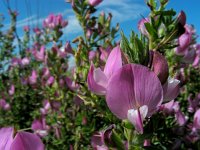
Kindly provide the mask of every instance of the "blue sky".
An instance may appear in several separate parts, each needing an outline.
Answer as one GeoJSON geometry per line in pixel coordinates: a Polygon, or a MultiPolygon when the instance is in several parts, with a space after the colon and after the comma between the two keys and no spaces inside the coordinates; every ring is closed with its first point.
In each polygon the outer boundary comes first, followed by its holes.
{"type": "MultiPolygon", "coordinates": [[[[19,13],[18,21],[17,24],[19,36],[22,36],[22,30],[23,26],[28,25],[32,27],[36,27],[37,25],[41,25],[43,19],[47,17],[51,13],[59,13],[63,14],[65,19],[69,20],[69,25],[64,30],[64,38],[67,40],[71,40],[75,37],[81,32],[81,28],[75,18],[70,5],[63,0],[10,0],[11,8],[16,9],[19,13]]],[[[103,11],[108,12],[112,12],[113,16],[113,24],[119,22],[122,30],[127,34],[132,30],[137,31],[137,23],[140,19],[142,15],[147,17],[149,10],[145,4],[145,0],[104,0],[100,6],[98,6],[99,12],[103,11]]],[[[187,23],[192,24],[196,27],[197,33],[200,34],[200,17],[198,17],[199,12],[200,0],[192,0],[192,2],[188,0],[171,0],[167,8],[174,8],[178,13],[181,9],[185,11],[187,15],[187,23]]],[[[3,29],[6,29],[9,24],[9,19],[7,14],[7,10],[4,3],[7,0],[0,0],[0,15],[2,12],[5,16],[5,20],[4,23],[6,27],[3,29]]]]}

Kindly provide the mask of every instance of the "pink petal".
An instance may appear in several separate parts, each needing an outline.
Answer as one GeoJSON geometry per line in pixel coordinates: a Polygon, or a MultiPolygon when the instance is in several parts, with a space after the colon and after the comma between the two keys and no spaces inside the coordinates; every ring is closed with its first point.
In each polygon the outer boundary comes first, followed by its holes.
{"type": "Polygon", "coordinates": [[[166,59],[163,55],[156,51],[151,51],[153,54],[153,60],[152,65],[154,73],[156,73],[162,84],[164,84],[166,81],[169,75],[169,71],[168,64],[166,59]]]}
{"type": "Polygon", "coordinates": [[[92,6],[96,6],[100,4],[103,0],[89,0],[89,4],[92,6]]]}
{"type": "Polygon", "coordinates": [[[97,84],[101,86],[106,88],[107,86],[108,80],[106,76],[103,71],[99,68],[95,69],[94,70],[94,79],[97,84]]]}
{"type": "Polygon", "coordinates": [[[198,129],[200,129],[200,109],[199,109],[195,112],[194,117],[194,127],[198,129]]]}
{"type": "Polygon", "coordinates": [[[180,82],[179,80],[171,78],[168,78],[168,80],[163,86],[163,96],[164,96],[163,98],[164,102],[170,101],[175,99],[178,95],[180,91],[180,85],[179,87],[180,82]]]}
{"type": "Polygon", "coordinates": [[[11,127],[7,127],[5,128],[1,128],[0,131],[0,150],[10,150],[10,147],[13,141],[13,139],[14,129],[11,127]]]}
{"type": "Polygon", "coordinates": [[[178,15],[178,19],[177,17],[178,20],[181,24],[182,25],[184,26],[186,23],[186,15],[184,11],[181,11],[178,15]]]}
{"type": "Polygon", "coordinates": [[[31,133],[25,132],[21,131],[23,132],[18,132],[15,138],[14,139],[13,144],[12,142],[11,149],[9,150],[44,150],[44,146],[40,138],[36,135],[31,133]]]}
{"type": "Polygon", "coordinates": [[[99,69],[96,69],[96,71],[93,64],[92,64],[89,71],[87,79],[87,82],[89,90],[98,95],[104,95],[106,94],[107,78],[103,72],[99,69]]]}
{"type": "Polygon", "coordinates": [[[161,84],[156,74],[148,69],[148,68],[141,65],[131,64],[129,64],[124,66],[115,73],[110,79],[109,83],[108,83],[106,99],[108,106],[110,109],[118,118],[122,119],[126,119],[127,117],[127,113],[129,109],[139,109],[137,108],[144,106],[142,105],[147,105],[149,110],[147,116],[149,116],[154,112],[156,111],[158,106],[160,106],[160,105],[162,101],[163,92],[161,84]]]}
{"type": "Polygon", "coordinates": [[[192,38],[190,33],[186,32],[180,36],[178,40],[180,48],[185,49],[188,47],[191,41],[191,37],[192,38]]]}
{"type": "Polygon", "coordinates": [[[106,64],[104,70],[105,75],[109,78],[113,75],[112,74],[122,67],[122,62],[121,53],[120,46],[118,46],[114,48],[111,52],[106,62],[106,64]]]}
{"type": "Polygon", "coordinates": [[[187,120],[185,115],[184,115],[180,110],[176,112],[175,115],[177,123],[181,126],[183,126],[186,122],[187,120]]]}

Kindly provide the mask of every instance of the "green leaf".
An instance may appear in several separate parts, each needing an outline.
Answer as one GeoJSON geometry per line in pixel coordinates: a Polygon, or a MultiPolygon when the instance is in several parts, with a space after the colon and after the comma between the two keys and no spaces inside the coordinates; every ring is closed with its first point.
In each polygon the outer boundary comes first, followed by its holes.
{"type": "Polygon", "coordinates": [[[147,30],[151,38],[154,39],[158,38],[158,36],[156,30],[152,27],[150,23],[145,23],[146,30],[147,30]]]}

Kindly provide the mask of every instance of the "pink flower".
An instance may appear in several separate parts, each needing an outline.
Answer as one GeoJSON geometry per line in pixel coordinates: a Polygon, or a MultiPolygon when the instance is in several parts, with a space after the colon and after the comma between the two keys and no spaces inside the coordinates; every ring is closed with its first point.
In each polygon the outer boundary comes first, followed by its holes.
{"type": "Polygon", "coordinates": [[[40,111],[42,115],[46,115],[50,109],[51,107],[50,102],[48,100],[44,100],[43,104],[43,108],[40,108],[40,111]]]}
{"type": "Polygon", "coordinates": [[[43,26],[46,28],[52,29],[56,29],[56,27],[62,27],[62,28],[68,25],[68,22],[64,20],[63,19],[62,15],[61,14],[55,15],[54,14],[50,14],[43,22],[43,26]]]}
{"type": "Polygon", "coordinates": [[[149,18],[144,18],[140,20],[138,24],[138,28],[142,34],[148,36],[149,34],[147,30],[146,31],[145,23],[149,23],[150,22],[149,18]]]}
{"type": "Polygon", "coordinates": [[[15,91],[15,86],[12,84],[10,87],[9,91],[8,92],[10,96],[14,95],[15,91]]]}
{"type": "Polygon", "coordinates": [[[26,57],[25,56],[22,60],[21,58],[21,65],[24,66],[29,65],[30,61],[30,59],[26,57]]]}
{"type": "Polygon", "coordinates": [[[103,0],[90,0],[88,1],[89,5],[94,6],[96,6],[100,4],[103,0]]]}
{"type": "Polygon", "coordinates": [[[37,73],[34,69],[31,74],[31,76],[29,76],[29,84],[36,84],[37,82],[37,76],[38,78],[37,73]]]}
{"type": "Polygon", "coordinates": [[[173,100],[169,102],[161,105],[160,108],[160,110],[164,112],[166,114],[170,115],[175,113],[179,111],[180,107],[178,102],[176,102],[173,100]]]}
{"type": "Polygon", "coordinates": [[[163,101],[166,102],[173,100],[177,97],[180,91],[180,81],[176,79],[171,78],[169,77],[167,81],[163,86],[163,101]]]}
{"type": "Polygon", "coordinates": [[[17,132],[17,133],[13,139],[14,133],[14,128],[10,127],[5,127],[7,128],[1,128],[0,131],[0,149],[3,150],[43,150],[45,149],[43,144],[41,140],[37,135],[27,132],[21,131],[17,132]]]}
{"type": "Polygon", "coordinates": [[[10,108],[10,104],[5,101],[7,100],[3,99],[0,99],[0,109],[7,110],[11,109],[10,108]]]}
{"type": "Polygon", "coordinates": [[[183,27],[186,23],[186,15],[184,11],[181,11],[178,15],[177,19],[179,23],[180,22],[182,26],[183,24],[183,27]]]}
{"type": "Polygon", "coordinates": [[[29,32],[30,31],[30,27],[28,26],[24,26],[23,29],[25,32],[29,32]]]}
{"type": "Polygon", "coordinates": [[[178,39],[178,43],[179,45],[175,50],[176,54],[179,55],[185,55],[187,52],[189,47],[192,40],[192,35],[194,32],[192,27],[186,24],[184,27],[185,29],[185,33],[181,35],[178,39]]]}
{"type": "Polygon", "coordinates": [[[108,48],[104,49],[101,47],[99,49],[101,53],[100,58],[103,62],[107,62],[105,61],[107,60],[109,55],[112,50],[111,47],[106,47],[108,48]]]}
{"type": "Polygon", "coordinates": [[[96,57],[96,53],[98,52],[92,50],[90,51],[89,52],[89,60],[91,61],[96,57]]]}
{"type": "Polygon", "coordinates": [[[93,63],[90,67],[90,68],[87,79],[88,87],[90,91],[99,95],[104,95],[106,94],[106,90],[108,82],[108,81],[114,72],[116,72],[120,67],[121,69],[122,65],[121,51],[119,46],[118,46],[113,49],[108,58],[103,72],[100,68],[95,69],[93,63]]]}
{"type": "Polygon", "coordinates": [[[41,137],[44,137],[48,135],[48,131],[49,127],[46,125],[46,121],[44,117],[40,118],[42,119],[36,119],[33,121],[31,126],[32,130],[34,130],[35,133],[41,137]]]}
{"type": "Polygon", "coordinates": [[[168,78],[169,74],[169,70],[167,61],[163,55],[156,51],[150,51],[150,55],[152,55],[152,65],[151,67],[155,74],[157,74],[157,75],[160,80],[162,84],[164,84],[168,78]]]}
{"type": "Polygon", "coordinates": [[[54,82],[55,78],[52,76],[50,76],[47,81],[46,84],[48,85],[52,85],[54,82]]]}
{"type": "Polygon", "coordinates": [[[65,47],[64,46],[65,51],[69,53],[74,54],[73,50],[71,46],[70,42],[66,42],[65,47]]]}
{"type": "Polygon", "coordinates": [[[33,53],[34,56],[37,61],[45,61],[45,47],[43,46],[41,46],[40,51],[34,50],[33,53]]]}
{"type": "Polygon", "coordinates": [[[20,59],[15,57],[11,59],[13,60],[11,62],[12,66],[18,66],[20,63],[20,59]]]}
{"type": "Polygon", "coordinates": [[[108,150],[108,146],[107,148],[106,144],[112,144],[112,132],[114,131],[112,131],[115,127],[114,123],[113,125],[110,125],[109,127],[102,131],[98,132],[93,135],[91,140],[91,144],[94,149],[103,150],[108,150]]]}
{"type": "Polygon", "coordinates": [[[163,93],[162,86],[156,74],[148,69],[148,68],[141,65],[129,64],[124,66],[113,74],[108,83],[106,97],[106,101],[108,106],[112,113],[120,119],[127,119],[134,125],[136,130],[140,133],[143,133],[143,121],[146,117],[150,117],[154,113],[156,112],[158,108],[161,104],[163,99],[163,93]]]}
{"type": "Polygon", "coordinates": [[[200,109],[199,109],[195,112],[194,116],[193,127],[197,129],[200,129],[200,109]]]}

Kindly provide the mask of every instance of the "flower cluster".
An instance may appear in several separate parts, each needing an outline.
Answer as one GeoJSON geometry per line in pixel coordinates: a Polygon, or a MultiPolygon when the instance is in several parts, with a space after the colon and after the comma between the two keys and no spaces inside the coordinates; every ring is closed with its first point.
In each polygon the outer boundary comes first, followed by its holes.
{"type": "Polygon", "coordinates": [[[167,10],[166,6],[169,1],[161,0],[159,4],[151,0],[145,1],[151,11],[150,15],[140,20],[138,24],[140,35],[132,31],[129,38],[122,31],[119,41],[117,37],[119,26],[112,27],[112,15],[102,12],[97,16],[97,6],[105,2],[101,0],[68,0],[83,30],[83,35],[72,40],[66,41],[62,38],[63,28],[67,27],[68,22],[61,15],[50,14],[43,22],[43,26],[32,29],[28,26],[24,26],[24,39],[18,39],[16,25],[16,12],[11,10],[11,26],[7,32],[0,32],[0,50],[0,99],[0,149],[11,150],[22,150],[67,149],[73,150],[84,149],[106,150],[111,149],[129,150],[134,149],[198,149],[200,140],[200,76],[199,72],[200,46],[196,41],[197,37],[195,28],[187,23],[186,14],[182,10],[178,15],[173,9],[167,10]],[[13,44],[14,38],[19,40],[17,45],[13,44]]]}

